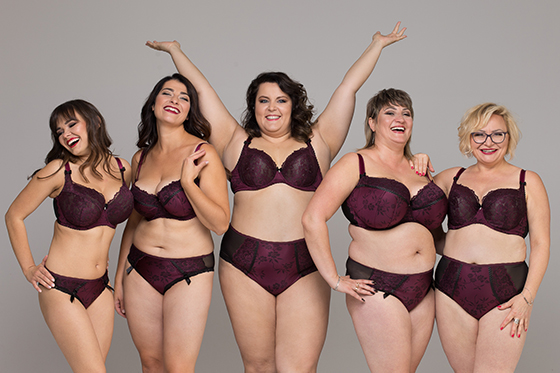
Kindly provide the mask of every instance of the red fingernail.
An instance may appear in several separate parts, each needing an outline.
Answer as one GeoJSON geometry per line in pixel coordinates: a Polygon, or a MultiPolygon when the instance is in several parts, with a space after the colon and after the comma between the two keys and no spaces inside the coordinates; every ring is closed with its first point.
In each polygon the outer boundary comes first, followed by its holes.
{"type": "Polygon", "coordinates": [[[414,166],[411,166],[411,169],[414,169],[414,166]]]}
{"type": "Polygon", "coordinates": [[[501,327],[500,330],[503,330],[504,327],[501,327]]]}

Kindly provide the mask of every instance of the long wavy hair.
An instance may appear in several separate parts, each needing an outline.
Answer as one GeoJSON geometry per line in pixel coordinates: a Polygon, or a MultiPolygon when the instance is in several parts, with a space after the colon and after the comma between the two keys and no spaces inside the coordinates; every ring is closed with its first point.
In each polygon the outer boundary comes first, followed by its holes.
{"type": "Polygon", "coordinates": [[[182,75],[177,73],[162,78],[154,87],[142,108],[141,113],[141,121],[138,126],[138,136],[137,147],[148,151],[158,142],[157,121],[153,109],[157,96],[161,91],[165,83],[171,80],[175,80],[185,85],[190,101],[190,110],[185,121],[183,122],[183,126],[186,132],[204,140],[208,140],[211,133],[211,126],[200,110],[199,98],[196,89],[188,79],[182,75]]]}
{"type": "MultiPolygon", "coordinates": [[[[405,91],[392,88],[384,89],[380,91],[368,101],[366,109],[365,130],[366,140],[366,144],[363,149],[374,146],[375,144],[375,133],[369,125],[369,118],[376,120],[382,108],[388,105],[396,105],[401,106],[409,110],[413,120],[414,116],[411,97],[405,91]]],[[[410,159],[413,157],[410,148],[411,137],[409,139],[405,145],[404,154],[406,158],[410,159]]]]}
{"type": "MultiPolygon", "coordinates": [[[[118,179],[111,171],[111,159],[113,154],[109,148],[113,143],[107,131],[104,118],[95,106],[85,100],[75,99],[66,102],[56,107],[51,114],[49,121],[53,146],[45,158],[45,164],[57,159],[62,159],[61,169],[68,162],[76,163],[80,158],[75,156],[60,143],[57,131],[57,127],[61,122],[65,122],[69,120],[78,120],[77,115],[81,116],[86,123],[86,127],[88,139],[88,145],[90,149],[90,153],[86,160],[79,167],[79,171],[84,180],[88,181],[84,171],[89,167],[96,178],[102,179],[103,175],[96,168],[101,164],[105,172],[117,179],[118,179]]],[[[54,175],[58,171],[46,177],[54,175]]]]}
{"type": "Polygon", "coordinates": [[[255,112],[255,107],[258,90],[261,84],[266,83],[276,83],[283,92],[289,96],[292,102],[291,123],[291,136],[297,140],[304,142],[308,140],[312,133],[312,124],[311,120],[314,114],[313,110],[314,106],[309,101],[306,90],[302,84],[293,80],[283,72],[266,72],[258,75],[250,84],[247,90],[246,97],[246,101],[247,107],[242,116],[242,125],[248,134],[253,137],[261,137],[261,131],[256,119],[255,112]]]}

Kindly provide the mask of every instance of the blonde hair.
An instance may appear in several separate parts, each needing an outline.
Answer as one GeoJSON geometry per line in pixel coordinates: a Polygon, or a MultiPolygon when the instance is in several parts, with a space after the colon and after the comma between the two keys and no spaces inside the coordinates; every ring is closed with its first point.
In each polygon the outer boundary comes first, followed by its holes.
{"type": "Polygon", "coordinates": [[[464,116],[458,128],[459,146],[461,153],[468,157],[472,157],[472,150],[470,141],[471,133],[475,132],[485,127],[488,123],[492,115],[499,115],[504,119],[509,137],[508,146],[506,150],[506,154],[513,158],[515,150],[521,136],[521,133],[511,113],[506,107],[492,103],[483,103],[468,110],[464,116]]]}

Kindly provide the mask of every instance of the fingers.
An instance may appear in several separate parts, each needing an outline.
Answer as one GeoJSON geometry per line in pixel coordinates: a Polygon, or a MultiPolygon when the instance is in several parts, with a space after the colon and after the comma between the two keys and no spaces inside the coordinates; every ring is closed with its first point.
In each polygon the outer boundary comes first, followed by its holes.
{"type": "Polygon", "coordinates": [[[124,309],[124,305],[122,301],[120,299],[116,299],[115,302],[115,309],[118,314],[124,318],[126,318],[126,313],[124,309]]]}
{"type": "Polygon", "coordinates": [[[353,297],[362,303],[365,302],[364,296],[370,296],[375,294],[376,292],[375,288],[373,287],[374,283],[372,280],[362,279],[356,279],[358,280],[351,279],[348,275],[340,278],[340,282],[337,291],[345,293],[353,297]]]}
{"type": "Polygon", "coordinates": [[[431,160],[428,161],[428,166],[429,170],[433,173],[435,172],[435,170],[432,164],[431,160]]]}
{"type": "Polygon", "coordinates": [[[35,267],[29,268],[32,272],[30,281],[33,286],[38,292],[43,292],[39,286],[40,285],[48,289],[52,289],[55,285],[54,283],[55,279],[45,267],[46,262],[49,255],[46,255],[43,259],[40,264],[35,267]]]}

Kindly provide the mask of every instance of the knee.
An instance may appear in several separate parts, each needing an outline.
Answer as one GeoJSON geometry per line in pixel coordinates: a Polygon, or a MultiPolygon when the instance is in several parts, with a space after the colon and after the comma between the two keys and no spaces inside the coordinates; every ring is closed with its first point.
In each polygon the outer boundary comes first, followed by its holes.
{"type": "Polygon", "coordinates": [[[142,372],[145,373],[159,373],[163,371],[164,365],[163,360],[152,356],[141,356],[142,372]]]}
{"type": "Polygon", "coordinates": [[[165,372],[168,373],[194,373],[195,371],[195,362],[191,363],[192,362],[170,362],[166,360],[165,365],[165,372]]]}
{"type": "Polygon", "coordinates": [[[275,373],[277,372],[275,363],[274,359],[256,359],[258,360],[244,361],[244,367],[246,373],[275,373]]]}

